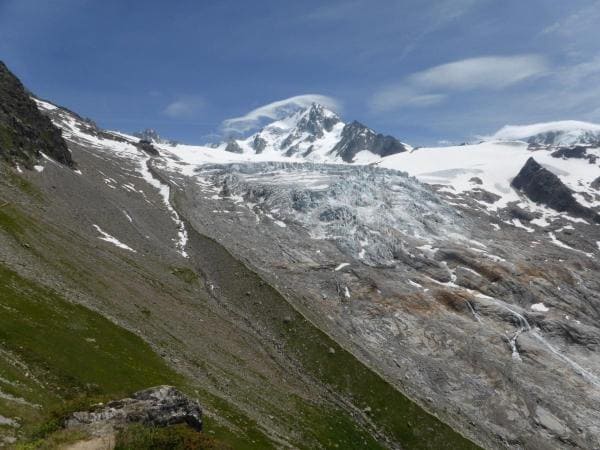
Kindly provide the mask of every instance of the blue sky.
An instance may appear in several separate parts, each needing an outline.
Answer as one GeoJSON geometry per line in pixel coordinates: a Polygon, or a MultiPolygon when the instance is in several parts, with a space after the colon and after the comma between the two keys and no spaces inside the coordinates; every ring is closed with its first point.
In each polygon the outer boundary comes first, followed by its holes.
{"type": "Polygon", "coordinates": [[[103,127],[130,132],[149,127],[170,138],[193,143],[204,142],[232,129],[247,130],[258,122],[254,118],[273,115],[278,109],[263,106],[292,97],[301,102],[310,101],[312,94],[336,107],[345,120],[356,119],[381,132],[392,134],[413,145],[462,140],[491,133],[504,125],[568,119],[600,122],[600,0],[363,0],[287,2],[271,0],[240,1],[28,0],[0,0],[0,58],[38,95],[68,107],[97,121],[103,127]]]}

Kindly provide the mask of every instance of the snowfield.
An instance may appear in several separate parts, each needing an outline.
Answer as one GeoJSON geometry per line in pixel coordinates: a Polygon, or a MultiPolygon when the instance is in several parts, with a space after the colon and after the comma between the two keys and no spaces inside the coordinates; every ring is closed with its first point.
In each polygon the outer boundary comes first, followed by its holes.
{"type": "MultiPolygon", "coordinates": [[[[542,149],[531,151],[527,143],[520,141],[502,141],[496,140],[472,145],[431,148],[423,148],[387,157],[376,163],[379,167],[404,171],[416,177],[422,182],[447,186],[456,194],[480,188],[499,196],[499,200],[489,207],[495,210],[504,207],[510,202],[520,202],[522,197],[510,186],[511,182],[531,156],[541,165],[555,174],[570,188],[576,192],[586,192],[592,195],[596,192],[590,185],[600,174],[600,167],[596,164],[591,164],[587,159],[563,159],[550,156],[555,149],[542,149]]],[[[589,154],[600,155],[600,149],[587,150],[589,154]]],[[[584,206],[600,206],[600,202],[596,202],[584,206]]]]}

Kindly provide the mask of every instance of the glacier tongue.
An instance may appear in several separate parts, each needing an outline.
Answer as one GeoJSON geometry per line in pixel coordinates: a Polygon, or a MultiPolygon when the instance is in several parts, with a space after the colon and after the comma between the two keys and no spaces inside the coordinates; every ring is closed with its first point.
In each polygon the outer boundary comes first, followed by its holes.
{"type": "Polygon", "coordinates": [[[365,263],[377,266],[390,266],[402,254],[406,252],[405,241],[418,242],[424,244],[433,242],[438,236],[459,235],[461,218],[449,205],[442,203],[437,195],[416,180],[401,172],[365,166],[350,166],[302,163],[246,163],[248,164],[205,165],[197,169],[196,175],[202,186],[210,185],[218,191],[216,198],[233,201],[247,206],[260,217],[303,226],[313,239],[328,239],[336,241],[345,252],[365,263]]]}

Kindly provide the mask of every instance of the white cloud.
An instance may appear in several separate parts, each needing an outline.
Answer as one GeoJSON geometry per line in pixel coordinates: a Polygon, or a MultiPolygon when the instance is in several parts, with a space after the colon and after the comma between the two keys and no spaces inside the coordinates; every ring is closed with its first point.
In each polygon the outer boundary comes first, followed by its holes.
{"type": "Polygon", "coordinates": [[[494,89],[503,88],[544,72],[547,68],[544,58],[536,55],[520,55],[507,57],[493,56],[467,59],[437,66],[411,76],[410,79],[417,85],[426,88],[439,88],[453,90],[468,90],[482,88],[489,88],[494,89]]]}
{"type": "Polygon", "coordinates": [[[528,125],[507,125],[503,127],[494,134],[491,138],[504,140],[511,139],[523,139],[540,134],[555,131],[560,131],[566,133],[583,131],[600,132],[600,125],[592,123],[572,120],[566,120],[564,121],[557,121],[541,123],[537,123],[528,125]]]}
{"type": "Polygon", "coordinates": [[[313,103],[318,103],[335,110],[339,109],[338,102],[334,99],[327,96],[315,94],[305,94],[273,102],[255,109],[242,116],[223,120],[222,127],[225,132],[234,132],[243,133],[259,126],[262,121],[266,119],[275,120],[283,117],[298,109],[309,106],[313,103]]]}
{"type": "Polygon", "coordinates": [[[408,76],[401,83],[384,88],[374,94],[371,99],[371,108],[377,111],[387,111],[403,107],[425,107],[440,103],[452,92],[484,89],[491,90],[499,90],[544,73],[549,69],[543,57],[536,55],[517,55],[515,56],[491,56],[466,59],[437,66],[408,76]]]}
{"type": "Polygon", "coordinates": [[[365,0],[353,0],[344,2],[320,6],[305,16],[306,19],[313,20],[320,20],[324,21],[346,19],[353,16],[356,12],[361,10],[366,4],[365,0]]]}
{"type": "Polygon", "coordinates": [[[175,119],[188,118],[192,117],[204,106],[205,102],[201,97],[195,96],[188,96],[184,97],[180,97],[166,106],[163,112],[168,116],[175,119]]]}
{"type": "Polygon", "coordinates": [[[585,6],[562,18],[558,21],[547,27],[542,31],[542,35],[557,34],[564,38],[575,38],[579,40],[596,43],[595,38],[598,32],[598,22],[600,19],[600,0],[592,0],[585,6]]]}
{"type": "Polygon", "coordinates": [[[371,99],[371,106],[374,110],[381,111],[387,111],[395,109],[399,107],[429,107],[441,103],[446,99],[446,95],[433,93],[429,94],[423,94],[413,87],[409,86],[393,86],[382,90],[374,95],[371,99]]]}

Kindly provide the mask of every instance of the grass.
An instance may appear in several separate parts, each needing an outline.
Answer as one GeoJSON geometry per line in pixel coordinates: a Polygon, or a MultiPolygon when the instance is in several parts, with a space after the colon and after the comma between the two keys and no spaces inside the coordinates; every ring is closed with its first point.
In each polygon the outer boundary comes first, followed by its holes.
{"type": "Polygon", "coordinates": [[[329,406],[321,405],[312,405],[298,398],[296,408],[305,425],[304,436],[304,441],[298,443],[299,448],[311,449],[317,443],[326,448],[335,448],[351,450],[366,449],[383,449],[384,447],[365,429],[357,425],[356,421],[349,415],[338,409],[329,406]]]}
{"type": "MultiPolygon", "coordinates": [[[[27,401],[25,405],[0,399],[0,415],[21,418],[20,449],[38,449],[53,448],[79,436],[60,429],[64,417],[73,411],[86,409],[95,403],[121,398],[138,390],[160,384],[174,385],[189,393],[197,389],[168,367],[143,340],[85,307],[68,302],[58,294],[18,275],[0,264],[0,389],[4,392],[27,401]],[[35,380],[44,380],[40,385],[35,380]]],[[[271,442],[253,421],[223,400],[204,391],[200,393],[201,402],[217,415],[224,418],[235,427],[234,431],[211,417],[204,417],[205,429],[216,442],[226,442],[237,449],[271,448],[271,442]]],[[[35,222],[11,204],[0,209],[0,230],[25,245],[32,234],[41,234],[37,240],[43,237],[43,230],[35,222]]],[[[176,276],[191,283],[197,281],[197,275],[189,269],[176,270],[176,276]]],[[[143,315],[148,315],[150,310],[142,309],[143,315]]],[[[71,261],[65,260],[66,266],[72,266],[71,261]]]]}
{"type": "Polygon", "coordinates": [[[20,213],[13,205],[10,204],[0,208],[0,229],[20,243],[24,243],[25,231],[26,229],[31,228],[30,220],[20,213]]]}
{"type": "Polygon", "coordinates": [[[188,268],[182,267],[171,267],[171,273],[184,282],[188,284],[192,284],[198,282],[198,275],[192,270],[188,268]]]}
{"type": "MultiPolygon", "coordinates": [[[[87,409],[92,404],[121,398],[138,390],[160,384],[172,384],[189,393],[197,392],[198,386],[193,386],[169,368],[142,339],[86,308],[66,301],[60,294],[23,278],[0,264],[0,390],[28,402],[21,404],[0,399],[0,414],[9,417],[21,417],[20,448],[48,448],[45,443],[69,439],[69,433],[59,429],[64,417],[74,411],[87,409]],[[43,380],[40,384],[33,380],[43,380]]],[[[10,204],[0,209],[0,238],[12,238],[43,260],[54,265],[68,277],[91,288],[108,293],[112,288],[67,255],[48,237],[59,235],[63,231],[51,229],[22,212],[17,205],[10,204]],[[40,252],[40,248],[53,248],[54,260],[47,260],[47,250],[40,252]]],[[[271,448],[271,442],[253,421],[227,402],[201,390],[199,400],[218,416],[223,417],[237,429],[232,430],[217,420],[209,417],[204,418],[205,428],[210,436],[222,442],[229,442],[235,449],[271,448]]],[[[190,269],[174,267],[170,269],[177,278],[189,284],[198,283],[198,275],[190,269]]],[[[140,312],[147,317],[151,312],[143,307],[140,312]]]]}
{"type": "Polygon", "coordinates": [[[67,302],[55,293],[26,280],[4,267],[0,267],[0,304],[4,310],[0,318],[0,342],[19,355],[28,364],[38,367],[49,376],[59,390],[66,386],[70,392],[89,391],[92,385],[94,391],[103,394],[124,394],[140,388],[179,380],[179,376],[169,369],[139,337],[117,326],[100,315],[81,306],[67,302]]]}
{"type": "MultiPolygon", "coordinates": [[[[22,440],[17,449],[36,449],[55,448],[48,443],[67,443],[82,437],[76,432],[61,429],[62,419],[73,411],[84,410],[96,403],[124,397],[138,390],[161,384],[175,385],[188,392],[193,391],[187,381],[170,369],[140,338],[92,311],[67,301],[55,292],[23,278],[0,264],[0,389],[4,392],[25,400],[27,405],[0,401],[0,415],[22,418],[22,440]]],[[[200,395],[202,403],[232,424],[238,431],[234,431],[209,417],[203,418],[206,432],[200,435],[183,427],[168,430],[144,429],[140,436],[158,444],[154,447],[119,447],[124,448],[222,449],[231,448],[241,449],[272,448],[271,443],[255,423],[223,400],[204,391],[200,395]],[[172,442],[174,446],[166,446],[165,442],[172,442]]],[[[121,443],[134,442],[133,431],[123,433],[121,443]]]]}
{"type": "Polygon", "coordinates": [[[88,434],[82,431],[76,430],[68,430],[62,429],[47,435],[42,438],[25,442],[19,442],[14,446],[14,450],[56,450],[85,439],[89,438],[88,434]]]}
{"type": "Polygon", "coordinates": [[[226,426],[220,421],[206,414],[203,418],[203,428],[208,434],[222,442],[226,443],[237,450],[246,450],[259,449],[263,450],[274,449],[275,447],[271,441],[260,429],[257,423],[239,411],[232,405],[221,398],[204,391],[200,393],[203,403],[213,411],[217,412],[219,417],[227,421],[230,426],[226,426]]]}
{"type": "Polygon", "coordinates": [[[21,175],[17,173],[11,168],[4,166],[2,171],[2,175],[7,183],[14,187],[15,187],[30,197],[38,201],[42,201],[44,198],[42,191],[31,182],[21,175]]]}
{"type": "Polygon", "coordinates": [[[299,317],[284,333],[287,350],[295,354],[307,370],[327,384],[336,392],[349,399],[360,409],[368,410],[370,418],[382,428],[386,435],[406,448],[417,449],[472,449],[479,448],[402,394],[374,372],[354,358],[350,353],[344,350],[327,336],[299,317]],[[334,349],[335,353],[327,351],[330,347],[334,349]]]}
{"type": "Polygon", "coordinates": [[[69,412],[88,407],[94,402],[123,397],[138,390],[161,384],[182,385],[182,378],[168,367],[152,350],[147,344],[134,334],[114,324],[98,314],[81,306],[67,302],[56,293],[21,277],[14,272],[0,265],[0,347],[3,351],[0,358],[0,377],[6,381],[2,386],[2,390],[27,401],[19,405],[19,411],[10,411],[9,406],[0,404],[0,414],[19,412],[24,421],[23,430],[30,438],[41,438],[59,427],[61,418],[69,412]],[[41,405],[41,409],[32,405],[41,405]]]}
{"type": "Polygon", "coordinates": [[[135,424],[122,431],[117,434],[116,441],[115,450],[129,450],[134,449],[157,450],[227,450],[232,448],[203,433],[199,433],[184,425],[178,425],[161,428],[146,427],[138,424],[135,424]]]}

